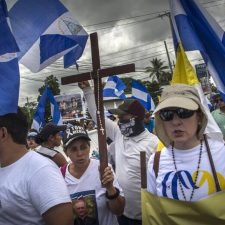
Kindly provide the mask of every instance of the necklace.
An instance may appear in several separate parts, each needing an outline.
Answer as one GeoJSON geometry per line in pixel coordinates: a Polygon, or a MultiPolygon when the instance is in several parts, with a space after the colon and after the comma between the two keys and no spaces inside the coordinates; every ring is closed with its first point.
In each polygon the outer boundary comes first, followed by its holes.
{"type": "MultiPolygon", "coordinates": [[[[198,162],[197,167],[196,175],[194,180],[194,184],[192,188],[192,190],[189,201],[191,201],[193,197],[198,177],[199,173],[200,166],[202,155],[202,151],[203,143],[201,139],[200,145],[200,149],[198,162]]],[[[173,162],[176,173],[177,178],[178,180],[179,186],[181,190],[184,200],[187,201],[187,199],[182,185],[180,176],[178,172],[176,163],[175,159],[174,148],[174,143],[172,146],[172,152],[173,162]]]]}

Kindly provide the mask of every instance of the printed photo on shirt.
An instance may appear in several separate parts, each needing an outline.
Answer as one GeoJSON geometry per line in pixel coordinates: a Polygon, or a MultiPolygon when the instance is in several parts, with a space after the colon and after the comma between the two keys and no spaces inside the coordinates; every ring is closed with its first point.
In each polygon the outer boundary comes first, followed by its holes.
{"type": "Polygon", "coordinates": [[[86,191],[75,193],[70,195],[72,200],[73,209],[74,215],[74,225],[99,225],[98,216],[98,214],[96,200],[95,190],[90,190],[92,191],[86,191]]]}

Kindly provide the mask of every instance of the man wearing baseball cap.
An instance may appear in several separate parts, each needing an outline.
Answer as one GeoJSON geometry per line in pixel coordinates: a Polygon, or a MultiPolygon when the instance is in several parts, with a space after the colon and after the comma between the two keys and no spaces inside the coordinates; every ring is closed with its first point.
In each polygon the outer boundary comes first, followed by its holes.
{"type": "Polygon", "coordinates": [[[67,162],[65,158],[61,153],[54,149],[55,147],[59,147],[61,144],[62,136],[61,138],[60,132],[65,130],[66,129],[66,125],[63,125],[59,126],[52,123],[47,123],[36,137],[36,143],[40,144],[42,146],[36,151],[40,154],[50,159],[54,162],[60,167],[66,164],[67,162]]]}
{"type": "MultiPolygon", "coordinates": [[[[105,121],[107,138],[108,137],[115,142],[115,155],[116,173],[119,182],[124,192],[126,203],[124,214],[119,219],[119,223],[122,225],[139,225],[142,223],[141,218],[141,196],[140,192],[141,188],[140,159],[140,152],[145,150],[147,161],[150,156],[157,148],[158,140],[156,136],[147,131],[144,127],[145,108],[140,103],[140,102],[134,99],[126,99],[118,108],[109,110],[110,113],[118,116],[118,124],[106,118],[105,121]]],[[[78,84],[82,90],[87,101],[88,108],[93,120],[96,121],[96,107],[93,92],[88,82],[83,82],[78,84]]]]}

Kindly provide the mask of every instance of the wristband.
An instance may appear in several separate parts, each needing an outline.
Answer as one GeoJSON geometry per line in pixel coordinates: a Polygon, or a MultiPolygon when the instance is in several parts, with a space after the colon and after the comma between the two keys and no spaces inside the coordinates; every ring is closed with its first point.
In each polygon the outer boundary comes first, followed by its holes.
{"type": "Polygon", "coordinates": [[[112,200],[117,198],[120,194],[120,190],[119,189],[115,187],[116,191],[116,193],[112,195],[108,195],[108,192],[106,191],[105,195],[108,200],[112,200]]]}

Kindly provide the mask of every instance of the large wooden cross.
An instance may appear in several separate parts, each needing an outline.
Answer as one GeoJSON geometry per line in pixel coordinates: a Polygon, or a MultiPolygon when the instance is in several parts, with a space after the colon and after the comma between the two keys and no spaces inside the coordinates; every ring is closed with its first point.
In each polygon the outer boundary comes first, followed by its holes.
{"type": "Polygon", "coordinates": [[[86,81],[92,79],[94,80],[94,91],[97,110],[96,114],[98,131],[99,155],[100,153],[100,173],[103,174],[104,169],[108,166],[107,149],[106,141],[105,124],[104,114],[103,97],[103,93],[102,82],[101,78],[106,77],[110,75],[114,75],[132,72],[135,72],[135,65],[131,64],[101,69],[100,64],[99,50],[98,43],[98,38],[97,33],[90,34],[91,48],[92,62],[92,66],[93,70],[90,72],[79,74],[69,76],[61,78],[62,85],[70,84],[72,83],[86,81]]]}

